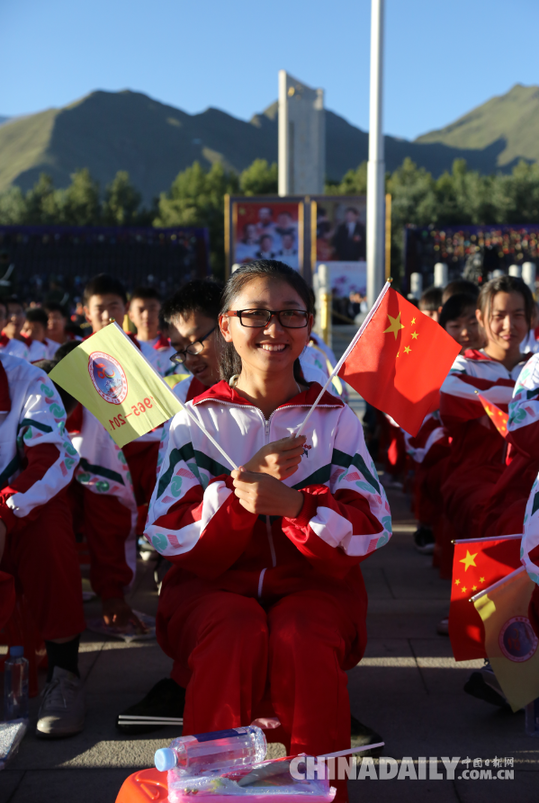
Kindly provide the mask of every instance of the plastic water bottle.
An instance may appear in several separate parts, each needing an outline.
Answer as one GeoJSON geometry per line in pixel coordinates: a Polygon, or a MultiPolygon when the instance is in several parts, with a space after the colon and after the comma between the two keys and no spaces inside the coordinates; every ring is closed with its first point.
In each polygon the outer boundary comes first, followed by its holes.
{"type": "Polygon", "coordinates": [[[4,665],[4,716],[6,721],[21,719],[28,720],[28,669],[29,665],[28,661],[24,656],[24,648],[21,646],[12,646],[9,651],[9,655],[4,665]]]}
{"type": "Polygon", "coordinates": [[[530,736],[539,737],[539,697],[525,706],[525,733],[530,736]]]}
{"type": "Polygon", "coordinates": [[[221,731],[182,737],[173,740],[168,748],[158,749],[155,754],[155,766],[159,771],[174,770],[176,775],[191,777],[203,774],[217,775],[249,767],[265,759],[267,747],[266,739],[262,730],[254,725],[221,731]]]}

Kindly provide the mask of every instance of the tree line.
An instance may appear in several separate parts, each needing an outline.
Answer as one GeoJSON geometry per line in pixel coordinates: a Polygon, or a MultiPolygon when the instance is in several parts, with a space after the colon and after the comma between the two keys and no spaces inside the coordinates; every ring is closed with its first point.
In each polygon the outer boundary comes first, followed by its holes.
{"type": "MultiPolygon", "coordinates": [[[[147,207],[143,206],[141,193],[131,184],[127,171],[119,171],[103,193],[86,168],[72,174],[70,185],[64,189],[55,188],[50,176],[42,174],[32,189],[25,192],[14,186],[0,194],[0,225],[46,224],[122,226],[205,226],[209,228],[213,274],[222,277],[224,269],[224,227],[223,198],[226,193],[249,195],[277,194],[277,165],[257,158],[249,167],[239,174],[215,163],[207,171],[197,162],[178,174],[168,191],[164,191],[147,207]]],[[[406,224],[429,225],[539,223],[539,164],[520,161],[509,174],[483,175],[467,168],[465,160],[455,160],[452,170],[436,178],[407,158],[399,168],[386,175],[386,191],[392,195],[392,274],[398,278],[402,262],[403,230],[406,224]]],[[[339,183],[326,183],[326,194],[366,195],[367,165],[363,163],[355,170],[350,170],[339,183]]]]}

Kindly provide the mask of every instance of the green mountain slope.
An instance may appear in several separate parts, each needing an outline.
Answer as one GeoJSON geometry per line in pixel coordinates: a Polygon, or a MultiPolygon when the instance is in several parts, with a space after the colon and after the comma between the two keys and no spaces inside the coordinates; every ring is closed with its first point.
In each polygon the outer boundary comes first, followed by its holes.
{"type": "Polygon", "coordinates": [[[445,128],[427,133],[414,141],[419,144],[440,143],[452,147],[482,149],[498,144],[497,166],[501,168],[510,166],[522,158],[532,161],[539,161],[539,86],[524,86],[518,83],[505,95],[495,97],[473,110],[445,128]]]}
{"type": "MultiPolygon", "coordinates": [[[[255,158],[266,158],[270,163],[277,160],[277,103],[245,122],[213,107],[193,116],[141,94],[127,90],[118,93],[97,91],[61,109],[53,109],[11,120],[0,126],[0,192],[15,184],[26,190],[33,186],[41,172],[50,173],[57,187],[66,187],[74,170],[87,168],[103,187],[111,181],[118,170],[126,170],[147,203],[170,186],[177,173],[197,160],[207,168],[216,161],[239,172],[249,166],[255,158]]],[[[470,167],[486,173],[509,168],[516,158],[539,159],[539,137],[534,141],[533,131],[539,132],[539,87],[515,87],[507,96],[493,99],[442,131],[425,135],[414,142],[385,136],[387,170],[394,171],[407,156],[436,175],[451,169],[454,158],[465,157],[470,167]]],[[[345,172],[368,158],[368,135],[331,111],[326,111],[326,175],[330,181],[340,181],[345,172]]]]}

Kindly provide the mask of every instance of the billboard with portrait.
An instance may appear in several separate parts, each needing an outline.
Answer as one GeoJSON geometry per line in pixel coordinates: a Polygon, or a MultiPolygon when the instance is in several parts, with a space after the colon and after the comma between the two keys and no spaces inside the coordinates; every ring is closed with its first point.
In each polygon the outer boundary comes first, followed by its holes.
{"type": "Polygon", "coordinates": [[[228,222],[226,235],[229,266],[236,264],[242,264],[258,259],[276,259],[301,272],[303,268],[303,212],[304,206],[303,199],[274,198],[270,197],[262,198],[228,198],[229,213],[226,217],[228,222]]]}
{"type": "Polygon", "coordinates": [[[319,196],[311,200],[311,259],[314,273],[320,264],[326,264],[329,268],[332,288],[334,296],[342,298],[358,293],[365,297],[367,282],[366,259],[366,198],[362,196],[319,196]]]}

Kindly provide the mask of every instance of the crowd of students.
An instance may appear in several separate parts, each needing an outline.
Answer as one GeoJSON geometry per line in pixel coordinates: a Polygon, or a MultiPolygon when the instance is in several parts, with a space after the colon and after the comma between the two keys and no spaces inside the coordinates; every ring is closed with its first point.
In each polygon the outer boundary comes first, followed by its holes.
{"type": "MultiPolygon", "coordinates": [[[[366,445],[363,426],[347,404],[342,383],[331,384],[301,437],[294,434],[327,378],[335,356],[313,332],[313,294],[297,272],[274,260],[260,260],[238,268],[223,288],[213,281],[191,281],[163,304],[153,288],[139,288],[130,295],[116,278],[101,273],[86,285],[83,303],[88,332],[76,331],[60,303],[25,306],[15,296],[0,302],[0,472],[0,569],[26,598],[48,655],[48,673],[37,724],[38,735],[57,737],[80,732],[84,722],[84,695],[77,664],[79,637],[85,627],[75,533],[84,535],[90,553],[90,583],[101,599],[105,623],[121,628],[137,620],[125,598],[136,573],[137,535],[145,526],[145,539],[170,565],[162,584],[157,617],[158,644],[173,660],[172,676],[159,680],[146,697],[125,712],[145,716],[184,716],[184,734],[246,725],[258,717],[273,719],[289,751],[322,754],[349,747],[351,733],[373,743],[378,735],[350,716],[345,671],[356,665],[365,651],[367,598],[359,564],[391,538],[391,515],[384,488],[398,480],[409,484],[418,525],[414,543],[422,553],[432,553],[443,577],[451,571],[451,539],[523,532],[526,505],[539,469],[538,435],[539,347],[535,338],[536,303],[522,280],[503,276],[480,288],[464,280],[424,293],[419,309],[439,322],[463,347],[440,392],[440,409],[428,416],[414,439],[385,419],[389,460],[381,483],[366,445]],[[235,471],[183,411],[166,425],[120,449],[96,419],[46,375],[83,338],[101,330],[113,320],[124,323],[136,345],[239,467],[235,471]],[[506,438],[494,427],[476,392],[510,414],[506,438]]],[[[539,561],[539,541],[530,510],[523,552],[531,572],[539,561]]],[[[131,734],[147,728],[123,725],[131,734]]]]}

